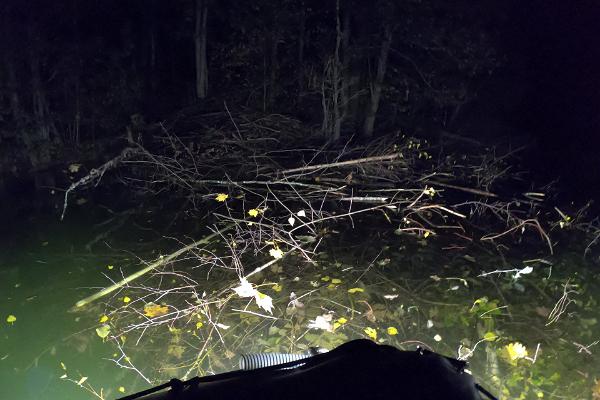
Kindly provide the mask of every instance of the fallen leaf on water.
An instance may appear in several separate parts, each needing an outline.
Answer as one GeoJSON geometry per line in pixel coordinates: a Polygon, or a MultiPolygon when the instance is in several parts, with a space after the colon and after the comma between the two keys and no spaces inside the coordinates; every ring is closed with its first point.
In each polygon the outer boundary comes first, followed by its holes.
{"type": "Polygon", "coordinates": [[[258,306],[268,312],[272,314],[272,309],[273,305],[271,297],[262,293],[258,291],[256,291],[255,300],[258,306]]]}
{"type": "Polygon", "coordinates": [[[85,376],[81,378],[77,383],[77,384],[81,386],[88,378],[89,377],[85,377],[85,376]]]}
{"type": "Polygon", "coordinates": [[[243,298],[246,297],[251,297],[255,296],[256,291],[253,287],[251,283],[245,278],[241,278],[240,281],[240,285],[232,289],[239,296],[243,298]]]}
{"type": "Polygon", "coordinates": [[[272,289],[277,292],[281,292],[282,288],[282,286],[278,283],[277,283],[272,286],[272,289]]]}
{"type": "Polygon", "coordinates": [[[110,325],[106,324],[103,324],[103,325],[97,328],[96,327],[96,332],[99,337],[103,339],[104,339],[109,335],[110,331],[110,325]]]}
{"type": "Polygon", "coordinates": [[[317,316],[314,320],[309,321],[308,328],[311,329],[319,329],[331,332],[333,331],[333,327],[331,323],[332,318],[332,314],[325,314],[317,316]]]}
{"type": "Polygon", "coordinates": [[[352,288],[348,289],[348,293],[352,293],[350,294],[364,292],[364,289],[359,287],[354,287],[356,288],[352,288]]]}
{"type": "Polygon", "coordinates": [[[7,316],[6,321],[12,325],[16,320],[16,317],[15,316],[11,314],[12,315],[8,315],[8,318],[7,316]]]}
{"type": "Polygon", "coordinates": [[[219,202],[224,202],[228,199],[229,195],[228,194],[220,193],[214,199],[219,202]]]}
{"type": "Polygon", "coordinates": [[[513,361],[527,357],[528,353],[526,347],[520,343],[518,342],[513,342],[515,343],[510,343],[507,345],[505,347],[511,360],[512,361],[513,361]]]}
{"type": "Polygon", "coordinates": [[[377,332],[375,329],[371,327],[368,327],[364,329],[364,331],[372,340],[376,340],[377,338],[377,332]]]}
{"type": "Polygon", "coordinates": [[[147,303],[144,307],[144,315],[150,318],[152,318],[164,315],[168,313],[168,306],[162,306],[152,303],[147,303]]]}
{"type": "Polygon", "coordinates": [[[270,249],[269,253],[273,258],[277,259],[281,259],[283,256],[283,252],[281,249],[277,248],[274,248],[270,249]]]}

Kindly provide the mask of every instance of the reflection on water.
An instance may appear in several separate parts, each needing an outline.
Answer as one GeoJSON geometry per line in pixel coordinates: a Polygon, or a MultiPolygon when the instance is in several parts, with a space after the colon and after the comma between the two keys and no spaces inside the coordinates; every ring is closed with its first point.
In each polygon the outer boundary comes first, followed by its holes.
{"type": "MultiPolygon", "coordinates": [[[[136,228],[90,253],[84,247],[95,235],[75,218],[66,223],[35,221],[14,234],[20,239],[0,260],[0,286],[2,321],[0,332],[0,398],[47,399],[114,397],[150,386],[137,372],[125,368],[129,361],[154,383],[190,372],[190,365],[197,360],[194,371],[217,373],[236,367],[235,353],[263,351],[302,351],[309,346],[334,347],[350,339],[367,337],[409,350],[419,343],[448,356],[469,358],[472,370],[483,384],[503,398],[591,398],[594,379],[600,378],[598,308],[600,275],[592,273],[599,266],[586,264],[580,248],[559,249],[552,258],[539,253],[539,248],[520,248],[521,256],[503,260],[486,250],[474,247],[465,253],[436,238],[418,239],[395,236],[388,226],[380,226],[380,232],[353,232],[325,239],[315,264],[307,264],[300,258],[290,258],[262,272],[253,282],[262,284],[258,289],[273,298],[273,316],[244,299],[235,298],[226,293],[221,296],[223,302],[211,308],[212,322],[203,317],[121,335],[119,347],[100,338],[97,331],[102,317],[120,307],[138,311],[126,315],[133,321],[159,316],[172,306],[149,303],[154,299],[136,297],[143,290],[135,287],[106,299],[78,312],[68,312],[77,300],[140,268],[134,256],[118,249],[128,249],[149,260],[157,255],[136,240],[149,234],[136,228]],[[122,358],[121,350],[127,351],[132,360],[122,358]],[[5,321],[10,314],[17,318],[13,323],[5,321]],[[219,314],[219,326],[209,326],[217,320],[214,313],[219,314]],[[204,358],[195,358],[210,347],[204,358]]],[[[213,272],[208,281],[206,271],[186,269],[195,280],[197,296],[236,282],[235,274],[213,272]]],[[[151,279],[181,279],[180,272],[167,270],[151,279]]],[[[154,243],[152,247],[178,248],[171,240],[154,243]]]]}

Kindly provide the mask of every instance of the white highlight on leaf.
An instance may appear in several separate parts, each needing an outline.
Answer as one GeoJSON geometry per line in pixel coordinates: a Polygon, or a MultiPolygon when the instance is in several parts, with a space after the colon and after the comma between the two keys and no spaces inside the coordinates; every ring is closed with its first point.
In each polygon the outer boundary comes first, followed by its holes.
{"type": "Polygon", "coordinates": [[[533,267],[529,266],[527,266],[517,271],[514,276],[514,279],[517,279],[521,277],[521,275],[530,274],[532,271],[533,273],[533,267]]]}
{"type": "Polygon", "coordinates": [[[332,318],[332,314],[324,314],[318,316],[313,320],[309,321],[308,328],[315,329],[319,329],[324,330],[329,332],[333,332],[333,327],[331,323],[332,318]]]}
{"type": "Polygon", "coordinates": [[[255,296],[256,291],[257,290],[252,287],[252,284],[248,282],[246,278],[241,278],[240,280],[241,284],[237,287],[232,289],[241,297],[251,297],[255,296]]]}
{"type": "Polygon", "coordinates": [[[270,249],[269,253],[273,258],[277,259],[281,259],[283,256],[283,252],[281,249],[277,248],[274,248],[270,249]]]}
{"type": "Polygon", "coordinates": [[[258,306],[271,314],[272,314],[273,303],[271,297],[260,292],[256,291],[255,300],[258,306]]]}

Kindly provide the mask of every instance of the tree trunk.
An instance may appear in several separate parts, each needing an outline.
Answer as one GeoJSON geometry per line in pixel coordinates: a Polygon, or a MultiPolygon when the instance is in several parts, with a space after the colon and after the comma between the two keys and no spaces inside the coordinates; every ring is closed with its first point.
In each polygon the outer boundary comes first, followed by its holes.
{"type": "Polygon", "coordinates": [[[269,109],[274,103],[277,92],[276,90],[277,86],[277,73],[279,68],[278,55],[279,38],[277,33],[273,32],[271,36],[270,63],[270,73],[269,84],[268,99],[269,109]]]}
{"type": "Polygon", "coordinates": [[[342,43],[343,37],[340,18],[340,0],[336,0],[336,45],[332,72],[333,78],[333,99],[332,103],[333,111],[333,120],[334,124],[333,128],[332,141],[335,142],[339,141],[341,134],[342,121],[343,117],[341,110],[341,83],[343,79],[342,73],[340,49],[342,43]]]}
{"type": "Polygon", "coordinates": [[[373,134],[375,120],[379,105],[381,96],[387,63],[388,56],[392,41],[392,30],[386,27],[384,35],[384,39],[381,45],[380,52],[378,59],[377,70],[375,78],[371,85],[371,100],[368,106],[363,128],[363,136],[366,138],[371,138],[373,134]]]}
{"type": "Polygon", "coordinates": [[[202,99],[206,98],[207,94],[208,84],[207,48],[207,13],[208,9],[207,4],[207,0],[196,0],[195,17],[195,31],[194,35],[195,49],[196,79],[196,94],[197,98],[202,99]]]}
{"type": "Polygon", "coordinates": [[[301,95],[304,89],[304,53],[305,47],[306,25],[306,9],[304,4],[302,1],[301,7],[300,24],[299,28],[298,51],[298,56],[297,77],[299,93],[301,95]]]}

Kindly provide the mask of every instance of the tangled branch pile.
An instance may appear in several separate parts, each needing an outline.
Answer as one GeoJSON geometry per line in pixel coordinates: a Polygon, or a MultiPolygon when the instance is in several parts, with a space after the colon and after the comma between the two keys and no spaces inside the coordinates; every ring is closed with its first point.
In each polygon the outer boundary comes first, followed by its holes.
{"type": "MultiPolygon", "coordinates": [[[[585,209],[572,216],[545,206],[546,193],[529,188],[510,167],[515,151],[510,149],[499,155],[474,143],[456,142],[462,153],[442,153],[439,145],[397,133],[364,145],[350,141],[340,148],[324,144],[304,130],[298,121],[279,115],[231,115],[227,112],[207,115],[187,115],[171,123],[148,127],[135,147],[119,156],[123,180],[140,194],[181,199],[189,212],[207,219],[213,227],[213,240],[194,243],[152,265],[152,275],[140,283],[127,280],[108,300],[98,335],[113,339],[122,354],[114,360],[120,367],[133,369],[148,381],[223,369],[221,358],[210,358],[210,353],[231,354],[252,334],[273,328],[273,320],[287,320],[280,349],[295,350],[308,347],[307,334],[303,296],[291,291],[280,303],[264,293],[265,286],[278,293],[278,281],[268,274],[281,271],[284,258],[286,265],[318,265],[319,248],[325,239],[342,230],[359,227],[368,235],[389,226],[389,233],[423,239],[435,236],[456,250],[480,245],[503,256],[513,244],[531,237],[552,253],[554,245],[549,232],[568,226],[581,226],[585,209]],[[157,362],[145,369],[133,365],[134,354],[157,362]],[[506,192],[507,188],[521,187],[523,191],[506,192]]],[[[334,322],[315,319],[310,325],[335,330],[334,322]]],[[[94,173],[99,177],[115,166],[113,159],[94,173]]],[[[93,179],[85,178],[73,184],[70,191],[90,183],[93,179]]],[[[287,271],[289,280],[302,271],[287,271]]]]}

